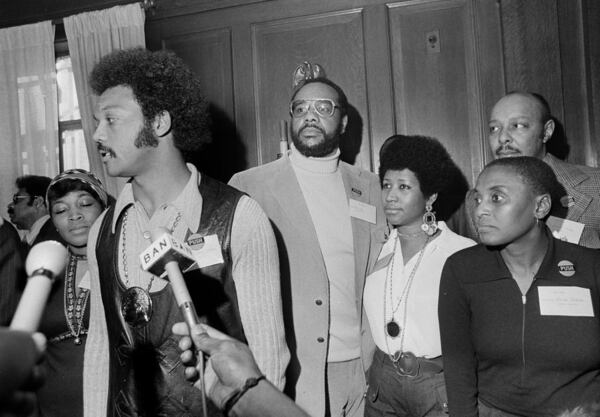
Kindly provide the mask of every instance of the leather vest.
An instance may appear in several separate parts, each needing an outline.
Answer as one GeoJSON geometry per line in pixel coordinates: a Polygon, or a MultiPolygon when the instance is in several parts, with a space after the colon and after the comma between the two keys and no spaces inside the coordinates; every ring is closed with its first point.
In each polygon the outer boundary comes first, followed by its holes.
{"type": "MultiPolygon", "coordinates": [[[[125,287],[119,279],[118,258],[120,251],[119,239],[122,223],[122,216],[117,220],[116,234],[111,232],[114,210],[113,206],[107,213],[100,228],[96,249],[99,271],[101,294],[105,312],[109,341],[109,378],[108,417],[184,417],[201,415],[200,393],[185,380],[184,367],[179,360],[178,338],[171,334],[172,324],[183,320],[169,284],[162,290],[151,294],[153,305],[153,316],[147,325],[136,328],[131,327],[124,321],[120,311],[120,299],[125,287]]],[[[240,340],[245,341],[232,273],[232,260],[230,244],[233,219],[237,204],[243,193],[202,174],[199,189],[203,202],[199,229],[196,233],[202,236],[216,234],[222,249],[223,263],[184,273],[184,277],[198,314],[201,320],[240,340]]],[[[209,403],[209,415],[220,415],[216,408],[209,403]]]]}

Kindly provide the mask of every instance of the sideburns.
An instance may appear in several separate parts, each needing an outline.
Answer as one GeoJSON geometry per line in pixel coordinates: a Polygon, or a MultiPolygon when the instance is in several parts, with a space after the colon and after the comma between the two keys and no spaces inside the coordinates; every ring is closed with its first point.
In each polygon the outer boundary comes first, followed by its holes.
{"type": "Polygon", "coordinates": [[[151,126],[149,122],[145,121],[144,125],[143,125],[138,134],[134,142],[134,146],[138,148],[149,147],[157,147],[159,143],[158,139],[154,133],[151,126]]]}

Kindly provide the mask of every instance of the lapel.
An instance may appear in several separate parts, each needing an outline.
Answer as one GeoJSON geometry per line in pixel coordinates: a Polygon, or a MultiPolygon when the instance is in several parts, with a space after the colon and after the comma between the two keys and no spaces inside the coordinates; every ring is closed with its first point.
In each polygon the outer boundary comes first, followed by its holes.
{"type": "Polygon", "coordinates": [[[323,275],[327,276],[324,262],[320,248],[314,225],[295,174],[288,158],[282,158],[280,166],[275,174],[269,180],[270,184],[269,189],[273,190],[272,196],[279,206],[280,210],[282,222],[286,223],[285,228],[290,231],[290,235],[295,236],[294,240],[302,243],[303,251],[308,257],[302,261],[308,266],[313,265],[320,270],[323,275]]]}
{"type": "MultiPolygon", "coordinates": [[[[544,160],[553,170],[561,184],[565,187],[567,194],[574,201],[574,205],[568,208],[566,219],[574,221],[579,221],[586,210],[592,201],[592,198],[579,190],[579,185],[589,179],[588,175],[574,165],[564,163],[551,155],[547,153],[544,160]]],[[[558,202],[563,208],[562,201],[558,202]]]]}
{"type": "MultiPolygon", "coordinates": [[[[367,270],[367,263],[369,255],[370,241],[370,222],[353,217],[351,217],[351,221],[354,244],[355,274],[356,295],[359,311],[362,300],[361,294],[363,293],[364,283],[367,270]]],[[[342,162],[339,163],[348,202],[352,199],[368,204],[372,204],[371,200],[369,182],[366,176],[361,175],[361,171],[353,167],[342,162]]]]}

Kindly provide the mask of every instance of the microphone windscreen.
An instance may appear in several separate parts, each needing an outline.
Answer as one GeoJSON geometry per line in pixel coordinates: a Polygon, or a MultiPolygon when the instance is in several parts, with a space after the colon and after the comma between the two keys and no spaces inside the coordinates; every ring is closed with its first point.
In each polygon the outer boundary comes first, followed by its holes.
{"type": "Polygon", "coordinates": [[[140,262],[143,269],[159,277],[164,275],[165,265],[171,261],[175,261],[179,266],[180,270],[185,270],[192,266],[195,262],[192,252],[188,245],[181,242],[176,239],[165,229],[160,228],[152,232],[153,243],[140,255],[140,262]]]}
{"type": "Polygon", "coordinates": [[[47,302],[52,286],[54,280],[64,269],[67,261],[68,253],[65,247],[61,244],[55,241],[45,241],[37,244],[32,247],[26,260],[26,270],[29,276],[28,280],[10,325],[11,329],[33,332],[37,330],[47,302]]]}
{"type": "Polygon", "coordinates": [[[28,254],[25,265],[26,271],[28,276],[32,276],[34,272],[41,269],[49,271],[55,279],[64,269],[66,264],[68,254],[66,248],[59,242],[53,240],[49,240],[38,243],[31,248],[28,254]]]}

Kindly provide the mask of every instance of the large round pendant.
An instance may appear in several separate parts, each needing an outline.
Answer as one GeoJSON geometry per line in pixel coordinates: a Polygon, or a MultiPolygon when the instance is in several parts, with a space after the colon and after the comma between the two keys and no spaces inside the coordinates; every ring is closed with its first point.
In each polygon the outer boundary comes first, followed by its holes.
{"type": "Polygon", "coordinates": [[[152,301],[150,296],[147,291],[139,287],[129,287],[123,294],[121,298],[121,312],[125,321],[131,326],[136,327],[142,326],[148,323],[152,316],[152,301]]]}
{"type": "Polygon", "coordinates": [[[400,333],[400,327],[392,318],[386,325],[386,331],[389,336],[393,338],[397,337],[400,333]]]}

